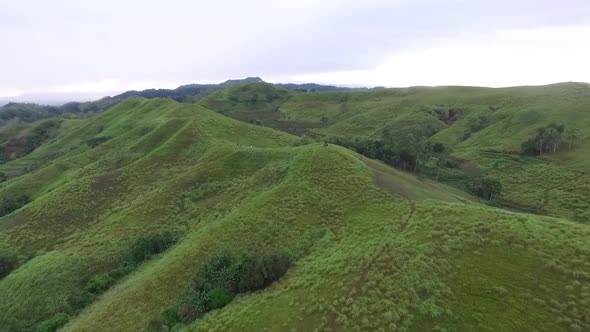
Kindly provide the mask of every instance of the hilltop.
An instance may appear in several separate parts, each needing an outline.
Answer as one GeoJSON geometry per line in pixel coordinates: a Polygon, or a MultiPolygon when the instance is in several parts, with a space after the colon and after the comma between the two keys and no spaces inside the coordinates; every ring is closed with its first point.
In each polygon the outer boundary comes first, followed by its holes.
{"type": "MultiPolygon", "coordinates": [[[[22,123],[26,123],[45,118],[59,117],[77,115],[79,116],[104,111],[129,98],[136,97],[141,97],[149,99],[158,98],[169,98],[181,102],[195,102],[209,94],[231,86],[250,83],[263,83],[264,81],[259,77],[249,77],[242,79],[233,79],[217,84],[192,84],[182,85],[174,89],[148,89],[139,91],[133,90],[127,91],[117,95],[104,97],[94,101],[84,102],[68,102],[62,105],[45,105],[33,103],[15,102],[3,102],[0,99],[0,126],[16,121],[22,123]]],[[[276,84],[288,90],[301,91],[348,91],[361,90],[361,88],[349,88],[309,83],[307,84],[276,84]]]]}
{"type": "MultiPolygon", "coordinates": [[[[584,330],[590,328],[590,264],[589,227],[567,219],[509,212],[489,206],[469,193],[399,170],[338,145],[318,143],[259,125],[237,121],[203,106],[222,105],[218,111],[229,116],[243,112],[287,113],[295,121],[316,119],[319,114],[329,117],[327,126],[310,130],[319,133],[340,130],[350,116],[362,116],[356,106],[374,99],[387,106],[397,91],[353,92],[345,104],[341,93],[292,92],[262,83],[234,86],[204,99],[202,105],[181,103],[168,99],[131,98],[102,113],[83,119],[64,119],[58,130],[30,153],[0,165],[10,179],[0,184],[4,215],[0,219],[0,257],[10,268],[0,282],[0,331],[52,331],[63,325],[63,331],[138,330],[163,331],[171,327],[185,331],[336,330],[524,330],[584,330]]],[[[458,155],[469,156],[473,146],[463,141],[452,146],[458,155]]],[[[451,146],[442,129],[431,137],[451,146]]],[[[511,110],[504,104],[494,115],[511,110]]]]}
{"type": "Polygon", "coordinates": [[[580,222],[590,222],[590,175],[587,171],[590,167],[590,138],[588,110],[590,103],[590,85],[583,83],[564,83],[542,86],[503,88],[456,87],[416,87],[400,89],[376,89],[364,91],[332,92],[312,92],[286,91],[280,87],[263,83],[254,83],[235,86],[212,94],[199,101],[200,105],[246,122],[254,123],[322,141],[331,141],[374,156],[380,155],[373,150],[385,145],[401,154],[391,164],[412,169],[420,167],[424,174],[467,190],[469,175],[496,177],[504,189],[497,203],[513,209],[568,218],[580,222]],[[540,155],[524,150],[523,145],[535,137],[538,131],[556,123],[563,132],[555,139],[557,149],[540,155]],[[435,146],[445,154],[444,158],[423,149],[435,146]]]}

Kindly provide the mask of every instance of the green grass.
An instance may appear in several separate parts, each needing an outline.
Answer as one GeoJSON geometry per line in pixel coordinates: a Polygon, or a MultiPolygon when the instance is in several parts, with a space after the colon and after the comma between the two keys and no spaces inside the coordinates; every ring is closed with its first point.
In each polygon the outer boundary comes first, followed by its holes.
{"type": "MultiPolygon", "coordinates": [[[[404,89],[388,89],[348,92],[305,93],[293,92],[272,100],[273,110],[273,119],[261,117],[263,125],[300,135],[304,134],[315,137],[330,136],[364,137],[379,138],[384,128],[403,129],[415,126],[427,126],[438,131],[429,141],[443,143],[452,156],[469,161],[473,165],[498,177],[504,188],[502,199],[508,205],[585,223],[590,222],[586,202],[590,201],[588,187],[587,171],[590,167],[590,118],[587,114],[587,109],[590,104],[590,85],[583,83],[562,83],[544,86],[502,88],[454,87],[416,87],[404,89]],[[562,123],[567,129],[577,129],[580,135],[574,149],[564,148],[556,154],[538,158],[514,156],[520,151],[522,143],[535,134],[536,130],[551,123],[562,123]],[[453,122],[445,122],[437,112],[456,108],[463,112],[463,116],[453,122]],[[318,125],[322,117],[328,117],[327,127],[318,125]],[[476,128],[476,123],[483,117],[487,123],[476,128]]],[[[215,103],[204,104],[211,109],[229,114],[235,118],[246,121],[256,117],[248,108],[248,102],[236,102],[219,108],[215,103]]],[[[239,91],[228,89],[222,92],[223,100],[246,100],[245,94],[249,85],[243,85],[239,91]]]]}
{"type": "MultiPolygon", "coordinates": [[[[27,194],[34,201],[0,219],[0,246],[21,256],[21,266],[0,281],[0,331],[28,331],[68,319],[63,331],[142,331],[165,310],[177,304],[189,288],[191,281],[212,255],[227,249],[235,254],[260,255],[284,252],[298,259],[283,278],[263,290],[239,294],[231,303],[180,329],[187,331],[339,331],[348,330],[421,331],[430,329],[518,331],[529,327],[554,331],[589,330],[590,230],[587,225],[563,219],[513,213],[486,206],[459,190],[394,169],[336,145],[302,144],[300,138],[263,127],[239,122],[196,105],[180,104],[170,100],[131,98],[105,113],[73,123],[63,132],[28,155],[0,166],[16,176],[0,186],[0,196],[27,194]],[[165,233],[179,234],[179,243],[141,263],[86,305],[83,300],[86,284],[96,275],[114,270],[139,239],[165,233]],[[96,147],[87,142],[96,137],[109,137],[96,147]]],[[[419,89],[366,92],[385,106],[390,92],[403,100],[421,93],[428,103],[437,89],[419,89]]],[[[480,89],[455,88],[462,98],[480,89]]],[[[526,160],[527,164],[554,165],[552,160],[526,160]]],[[[330,98],[341,95],[308,93],[309,98],[330,98]]],[[[406,119],[418,108],[410,105],[399,121],[406,119]]],[[[348,102],[353,104],[366,96],[355,92],[348,102]]],[[[457,146],[458,155],[467,155],[471,150],[457,146]]],[[[285,105],[295,102],[299,96],[288,98],[285,105]]],[[[482,168],[488,163],[477,159],[482,168]]]]}

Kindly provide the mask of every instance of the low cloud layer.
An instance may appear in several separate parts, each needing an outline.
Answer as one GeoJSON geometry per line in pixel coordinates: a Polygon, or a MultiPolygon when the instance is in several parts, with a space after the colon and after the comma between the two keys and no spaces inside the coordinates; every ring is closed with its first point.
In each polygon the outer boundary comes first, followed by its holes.
{"type": "Polygon", "coordinates": [[[152,87],[171,87],[190,82],[211,82],[248,76],[260,76],[271,81],[294,82],[313,81],[323,83],[376,86],[447,85],[471,85],[498,86],[551,83],[561,81],[590,81],[590,71],[586,61],[590,56],[590,8],[585,0],[555,1],[450,1],[417,0],[322,1],[300,0],[295,2],[262,0],[240,1],[221,0],[213,2],[182,0],[77,1],[5,0],[0,3],[0,97],[28,94],[52,94],[59,93],[94,94],[152,87]]]}

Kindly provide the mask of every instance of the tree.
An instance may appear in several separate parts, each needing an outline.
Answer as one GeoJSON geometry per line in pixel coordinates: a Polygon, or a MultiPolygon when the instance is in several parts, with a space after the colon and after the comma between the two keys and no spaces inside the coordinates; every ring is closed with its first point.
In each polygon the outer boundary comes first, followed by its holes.
{"type": "Polygon", "coordinates": [[[491,202],[496,195],[500,194],[502,190],[502,186],[500,181],[495,178],[491,177],[485,177],[476,181],[472,186],[472,192],[478,196],[487,199],[491,202]]]}
{"type": "Polygon", "coordinates": [[[579,138],[579,130],[572,128],[573,129],[568,129],[564,134],[564,140],[568,145],[569,149],[573,148],[576,144],[579,138]]]}
{"type": "Polygon", "coordinates": [[[445,150],[445,148],[443,144],[439,142],[432,144],[432,151],[435,153],[443,153],[445,150]]]}
{"type": "Polygon", "coordinates": [[[538,129],[536,136],[529,139],[521,145],[522,152],[526,154],[536,155],[534,154],[542,155],[544,151],[549,151],[553,153],[556,153],[563,141],[565,126],[553,123],[545,127],[538,129]]]}
{"type": "Polygon", "coordinates": [[[561,142],[561,134],[556,128],[550,127],[545,129],[542,135],[544,139],[545,145],[546,143],[549,147],[551,152],[555,153],[556,152],[558,147],[561,142]]]}

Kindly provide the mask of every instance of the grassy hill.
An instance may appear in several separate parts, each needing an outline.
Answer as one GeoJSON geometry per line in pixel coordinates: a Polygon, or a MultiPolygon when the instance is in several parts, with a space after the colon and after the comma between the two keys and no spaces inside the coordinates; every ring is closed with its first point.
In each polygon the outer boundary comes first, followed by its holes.
{"type": "MultiPolygon", "coordinates": [[[[412,129],[421,130],[430,143],[440,143],[461,168],[498,178],[503,186],[501,201],[507,206],[586,223],[590,222],[590,176],[587,171],[590,167],[590,118],[587,113],[590,102],[590,85],[583,83],[563,83],[554,85],[506,88],[448,87],[416,87],[404,89],[375,89],[366,91],[309,93],[293,92],[272,101],[274,112],[267,112],[265,106],[258,109],[256,104],[244,111],[243,103],[227,104],[221,110],[216,104],[203,101],[203,106],[230,114],[233,118],[257,123],[287,132],[315,137],[321,140],[331,137],[361,138],[367,140],[380,139],[385,131],[398,132],[403,137],[412,129]],[[555,153],[548,153],[540,157],[521,154],[521,145],[536,134],[537,130],[552,123],[563,124],[566,132],[577,132],[575,144],[565,144],[555,153]]],[[[223,94],[224,100],[237,99],[231,96],[239,93],[228,89],[223,94]]],[[[242,91],[254,89],[260,82],[240,87],[242,91]]]]}
{"type": "MultiPolygon", "coordinates": [[[[508,212],[484,205],[465,192],[393,168],[336,145],[306,144],[306,140],[262,126],[236,121],[197,105],[181,104],[171,100],[132,98],[97,116],[68,123],[66,129],[28,155],[1,165],[0,170],[12,176],[0,186],[0,198],[17,208],[0,217],[0,258],[12,256],[14,268],[0,282],[0,331],[52,331],[63,325],[63,331],[164,331],[178,313],[186,320],[173,328],[185,331],[296,331],[385,330],[389,331],[460,330],[526,330],[579,331],[590,329],[590,230],[587,225],[563,219],[508,212]],[[285,275],[263,288],[241,292],[207,314],[193,312],[194,288],[203,283],[199,276],[211,275],[225,282],[221,290],[234,289],[229,278],[235,265],[216,269],[221,252],[234,257],[265,257],[279,254],[288,256],[291,262],[285,275]],[[7,201],[25,195],[29,200],[7,201]]],[[[311,122],[311,113],[299,112],[295,105],[317,102],[333,122],[339,113],[342,120],[313,131],[326,132],[346,123],[343,106],[341,93],[300,93],[296,95],[257,84],[256,88],[234,87],[203,102],[223,106],[226,113],[258,110],[252,99],[233,99],[228,93],[256,91],[279,110],[262,107],[261,112],[277,112],[311,122]]],[[[351,101],[381,94],[385,100],[392,91],[352,92],[351,101]]],[[[466,156],[477,149],[456,144],[457,155],[466,156]]],[[[228,299],[210,290],[205,301],[228,299]]]]}

